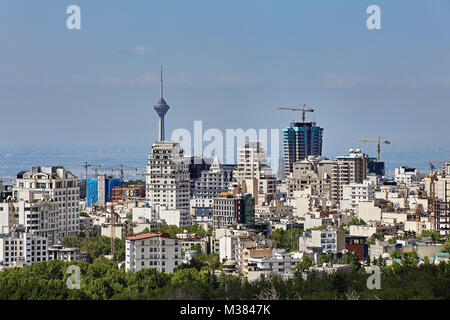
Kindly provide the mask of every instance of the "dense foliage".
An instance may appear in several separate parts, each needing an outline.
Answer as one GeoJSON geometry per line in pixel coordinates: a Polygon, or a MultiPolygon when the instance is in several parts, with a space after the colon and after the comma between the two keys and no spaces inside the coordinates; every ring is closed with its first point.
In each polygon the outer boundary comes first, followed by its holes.
{"type": "Polygon", "coordinates": [[[122,181],[122,186],[125,187],[133,185],[144,185],[145,183],[145,181],[141,180],[128,180],[126,181],[122,181]]]}
{"type": "Polygon", "coordinates": [[[277,248],[285,249],[288,252],[298,250],[298,238],[304,233],[303,229],[293,228],[286,230],[280,228],[273,231],[272,233],[268,238],[274,241],[276,249],[277,248]]]}
{"type": "Polygon", "coordinates": [[[366,225],[366,222],[362,219],[356,219],[356,218],[352,220],[348,223],[349,227],[351,225],[366,225]]]}
{"type": "Polygon", "coordinates": [[[210,271],[200,271],[195,268],[181,268],[173,274],[162,274],[150,268],[136,272],[127,272],[117,268],[115,263],[102,259],[97,259],[91,264],[83,262],[74,263],[59,261],[40,262],[23,268],[13,268],[0,272],[0,299],[227,299],[378,299],[450,299],[450,263],[413,265],[406,265],[395,263],[390,267],[382,267],[381,289],[369,290],[366,285],[369,274],[360,269],[347,274],[339,273],[321,278],[311,275],[305,280],[298,272],[292,279],[284,280],[278,277],[267,277],[250,283],[241,277],[225,274],[216,275],[210,271]],[[66,272],[68,265],[77,264],[81,270],[81,289],[68,289],[66,282],[69,276],[66,272]]]}
{"type": "MultiPolygon", "coordinates": [[[[111,255],[111,238],[104,236],[102,236],[97,233],[92,233],[84,237],[80,236],[75,236],[65,237],[62,242],[63,247],[76,247],[80,248],[82,252],[87,252],[88,256],[88,262],[92,262],[98,258],[102,258],[106,255],[111,255]]],[[[119,262],[125,260],[125,239],[120,239],[116,238],[115,243],[115,260],[119,262]]]]}
{"type": "Polygon", "coordinates": [[[174,225],[164,225],[159,227],[157,231],[159,233],[168,233],[173,237],[184,232],[186,230],[191,234],[195,234],[198,236],[202,237],[207,235],[211,235],[212,228],[211,230],[211,228],[207,231],[199,224],[191,224],[193,225],[186,226],[182,226],[178,227],[174,225]]]}

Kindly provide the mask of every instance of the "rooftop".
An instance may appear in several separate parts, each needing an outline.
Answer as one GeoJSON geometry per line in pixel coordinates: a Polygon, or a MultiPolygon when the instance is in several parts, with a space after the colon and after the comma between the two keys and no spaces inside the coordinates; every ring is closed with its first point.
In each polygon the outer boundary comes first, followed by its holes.
{"type": "Polygon", "coordinates": [[[170,235],[167,233],[161,233],[157,234],[153,233],[146,233],[148,234],[144,234],[135,236],[128,237],[125,239],[130,240],[141,240],[156,237],[170,238],[170,235]]]}

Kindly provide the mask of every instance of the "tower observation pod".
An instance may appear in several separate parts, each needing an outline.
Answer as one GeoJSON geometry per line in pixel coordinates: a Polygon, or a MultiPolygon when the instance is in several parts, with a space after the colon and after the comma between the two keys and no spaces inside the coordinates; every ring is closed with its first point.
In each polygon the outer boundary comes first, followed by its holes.
{"type": "Polygon", "coordinates": [[[163,141],[165,140],[165,136],[164,119],[165,115],[169,109],[170,108],[165,101],[163,97],[163,81],[162,68],[161,66],[160,85],[160,98],[159,100],[154,107],[154,108],[158,115],[159,119],[158,141],[163,141]]]}

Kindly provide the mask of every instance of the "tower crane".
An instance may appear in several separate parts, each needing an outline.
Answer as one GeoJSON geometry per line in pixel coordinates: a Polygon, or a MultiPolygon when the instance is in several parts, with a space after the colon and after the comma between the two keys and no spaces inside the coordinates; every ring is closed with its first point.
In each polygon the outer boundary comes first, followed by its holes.
{"type": "Polygon", "coordinates": [[[392,142],[385,140],[387,141],[381,141],[381,137],[379,136],[377,140],[360,139],[359,141],[361,142],[370,143],[377,143],[377,162],[380,162],[381,144],[389,144],[392,142]]]}
{"type": "Polygon", "coordinates": [[[429,160],[430,164],[433,163],[439,163],[443,164],[443,169],[442,174],[444,178],[446,174],[446,169],[448,174],[449,173],[450,175],[450,161],[434,160],[429,160]]]}
{"type": "Polygon", "coordinates": [[[437,172],[434,171],[434,167],[431,162],[430,165],[430,175],[418,174],[416,175],[420,177],[429,178],[430,180],[430,191],[428,195],[428,211],[430,212],[431,220],[432,221],[434,221],[435,205],[435,181],[437,178],[437,172]]]}
{"type": "Polygon", "coordinates": [[[135,171],[135,172],[139,169],[135,168],[127,168],[123,166],[125,165],[120,165],[120,168],[101,168],[98,170],[111,170],[112,172],[116,171],[120,171],[120,177],[122,181],[124,177],[124,171],[135,171]]]}
{"type": "Polygon", "coordinates": [[[450,164],[450,161],[435,160],[429,160],[430,163],[439,163],[450,164]]]}
{"type": "MultiPolygon", "coordinates": [[[[68,167],[84,167],[85,169],[85,180],[87,180],[88,176],[88,171],[89,167],[95,167],[99,168],[102,166],[98,164],[93,164],[86,162],[82,163],[84,164],[60,164],[61,166],[68,167]]],[[[95,168],[94,170],[96,170],[95,168]]]]}
{"type": "Polygon", "coordinates": [[[279,107],[276,109],[281,110],[297,111],[301,111],[302,115],[302,123],[305,123],[305,113],[308,112],[314,112],[314,109],[309,109],[305,108],[308,107],[304,103],[302,108],[296,107],[298,106],[288,107],[279,107]]]}
{"type": "Polygon", "coordinates": [[[114,259],[115,253],[115,246],[116,248],[115,239],[115,223],[116,218],[114,210],[114,203],[111,203],[111,210],[110,214],[111,220],[111,253],[112,259],[114,259]]]}

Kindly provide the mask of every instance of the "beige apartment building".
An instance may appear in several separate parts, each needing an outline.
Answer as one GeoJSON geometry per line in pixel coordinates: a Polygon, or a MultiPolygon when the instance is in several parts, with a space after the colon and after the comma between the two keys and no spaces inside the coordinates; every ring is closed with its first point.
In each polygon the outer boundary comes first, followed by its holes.
{"type": "Polygon", "coordinates": [[[150,233],[141,235],[129,237],[126,239],[125,246],[126,251],[125,266],[125,271],[138,271],[142,269],[151,268],[155,269],[160,272],[168,273],[172,273],[175,267],[179,266],[182,261],[182,247],[181,240],[175,238],[171,238],[168,233],[152,234],[150,233]]]}

